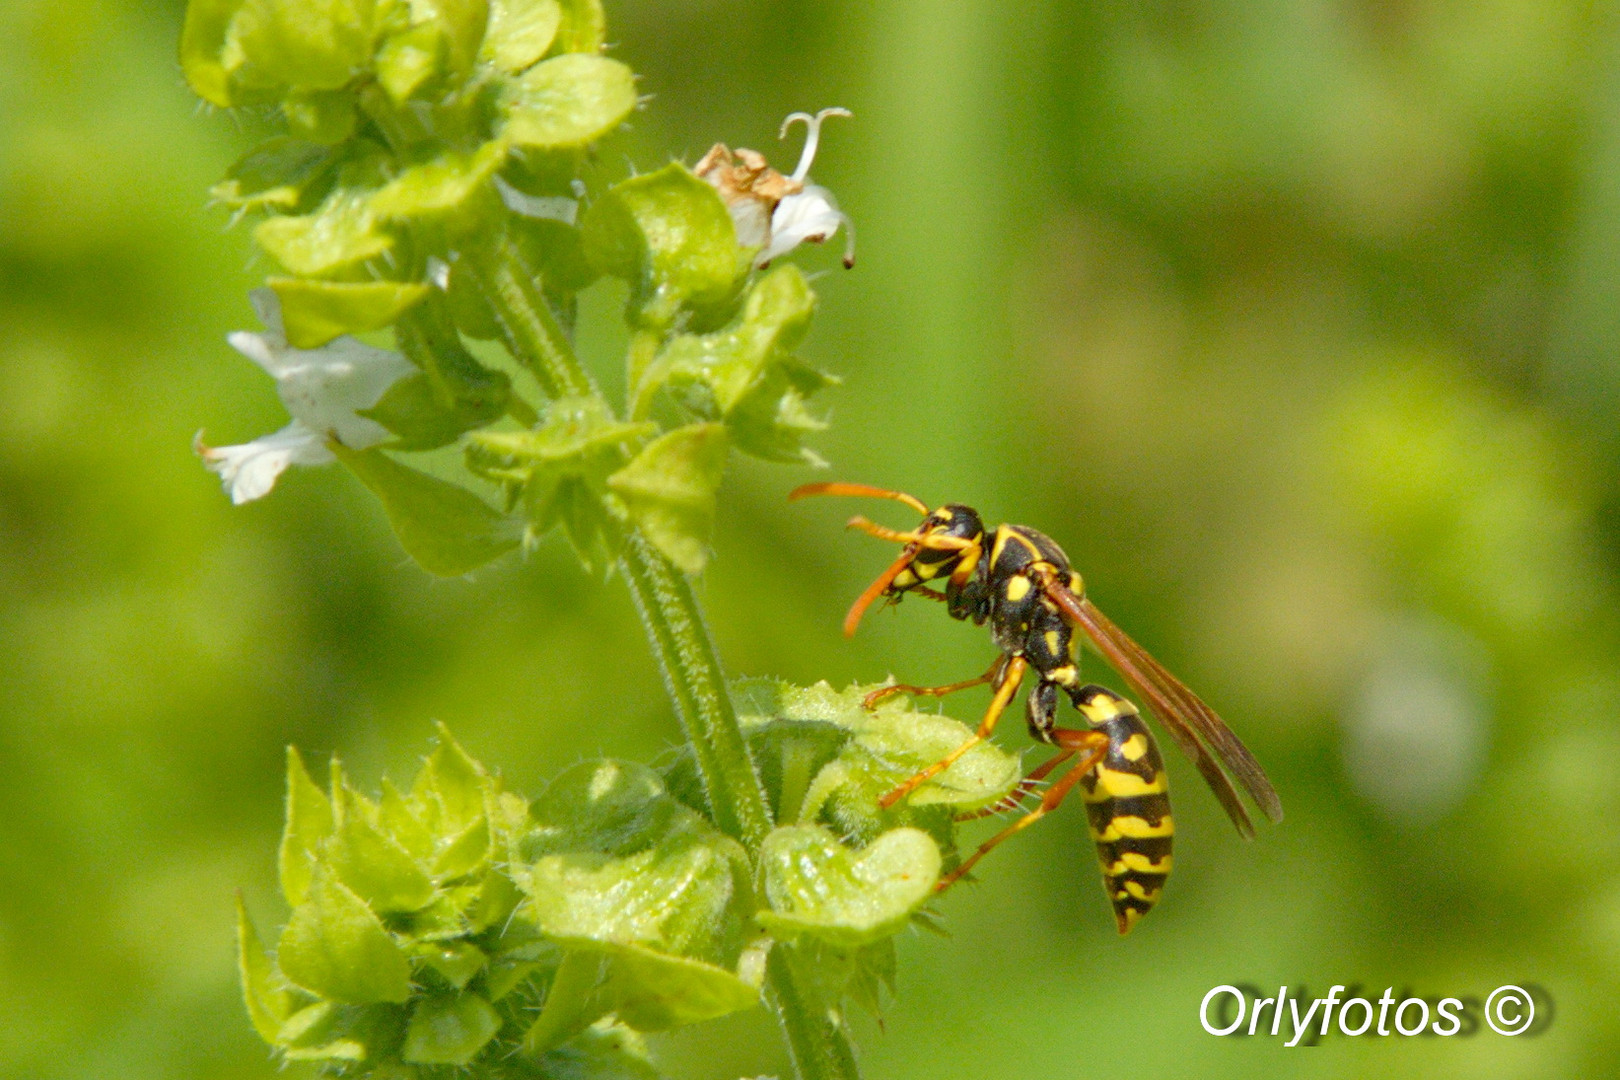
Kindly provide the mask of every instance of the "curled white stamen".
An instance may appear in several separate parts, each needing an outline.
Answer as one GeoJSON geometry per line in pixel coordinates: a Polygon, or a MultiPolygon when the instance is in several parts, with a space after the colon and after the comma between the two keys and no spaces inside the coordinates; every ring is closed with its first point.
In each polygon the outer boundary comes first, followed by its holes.
{"type": "Polygon", "coordinates": [[[848,110],[839,106],[821,110],[813,116],[804,112],[791,113],[784,121],[779,132],[779,138],[785,138],[787,133],[793,122],[802,121],[807,125],[807,135],[798,164],[790,177],[791,181],[801,182],[806,179],[815,156],[819,142],[821,126],[825,119],[832,116],[850,118],[853,114],[848,110]]]}

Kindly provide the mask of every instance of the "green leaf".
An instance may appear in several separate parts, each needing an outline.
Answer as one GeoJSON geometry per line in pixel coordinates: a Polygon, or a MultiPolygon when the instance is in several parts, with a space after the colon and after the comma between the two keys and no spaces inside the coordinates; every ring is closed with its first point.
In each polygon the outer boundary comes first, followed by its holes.
{"type": "Polygon", "coordinates": [[[938,846],[926,833],[912,827],[889,830],[861,851],[851,851],[820,825],[791,825],[773,830],[762,844],[759,860],[770,911],[760,911],[755,918],[775,936],[791,939],[805,933],[846,949],[868,944],[896,933],[931,895],[943,864],[938,846]]]}
{"type": "Polygon", "coordinates": [[[442,722],[436,725],[437,745],[424,764],[425,790],[437,805],[439,812],[437,822],[442,835],[456,835],[481,821],[485,813],[488,776],[482,765],[470,756],[442,722]]]}
{"type": "Polygon", "coordinates": [[[488,965],[488,955],[468,941],[443,941],[425,943],[419,946],[415,953],[457,990],[461,990],[488,965]]]}
{"type": "Polygon", "coordinates": [[[220,108],[245,103],[233,85],[232,70],[225,65],[222,55],[231,21],[246,0],[189,0],[180,40],[180,61],[185,78],[193,91],[205,100],[220,108]]]}
{"type": "Polygon", "coordinates": [[[645,446],[630,463],[607,479],[608,487],[623,500],[632,521],[645,537],[680,569],[692,575],[701,571],[706,562],[716,506],[716,492],[724,474],[727,445],[726,429],[720,424],[694,424],[671,431],[645,446]]]}
{"type": "Polygon", "coordinates": [[[293,92],[283,99],[281,107],[291,132],[294,136],[324,145],[331,146],[342,142],[352,135],[358,123],[357,106],[353,95],[345,91],[326,91],[293,92]]]}
{"type": "Polygon", "coordinates": [[[428,572],[440,576],[457,576],[472,572],[518,545],[519,533],[516,525],[466,489],[398,464],[378,450],[355,451],[333,443],[332,450],[381,500],[395,533],[407,553],[428,572]]]}
{"type": "Polygon", "coordinates": [[[656,172],[622,181],[593,203],[581,222],[586,257],[601,271],[630,281],[629,317],[634,325],[661,330],[673,325],[684,307],[692,307],[700,317],[713,315],[729,303],[747,267],[740,254],[733,220],[716,190],[677,162],[656,172]]]}
{"type": "Polygon", "coordinates": [[[327,175],[333,160],[328,148],[313,142],[279,135],[260,143],[237,160],[227,172],[225,178],[210,190],[211,197],[233,209],[271,208],[289,210],[296,208],[308,191],[327,175]]]}
{"type": "Polygon", "coordinates": [[[540,1058],[542,1074],[550,1080],[666,1080],[648,1060],[640,1039],[623,1027],[598,1025],[584,1031],[560,1046],[546,1052],[540,1058]]]}
{"type": "Polygon", "coordinates": [[[334,825],[333,809],[327,795],[312,781],[296,749],[289,745],[287,753],[287,786],[285,822],[279,850],[279,874],[283,894],[290,907],[297,907],[305,901],[319,854],[334,825]]]}
{"type": "Polygon", "coordinates": [[[491,1003],[472,993],[426,995],[415,1003],[407,1029],[401,1056],[406,1062],[434,1065],[466,1065],[493,1037],[502,1023],[491,1003]]]}
{"type": "Polygon", "coordinates": [[[344,1007],[334,1002],[317,1002],[294,1013],[278,1032],[276,1040],[283,1056],[298,1060],[363,1061],[368,1050],[362,1041],[345,1036],[347,1026],[344,1007]]]}
{"type": "Polygon", "coordinates": [[[410,0],[414,17],[428,19],[442,30],[446,43],[448,71],[458,76],[470,70],[478,58],[492,14],[492,0],[410,0]]]}
{"type": "Polygon", "coordinates": [[[696,837],[682,837],[633,855],[613,859],[591,851],[543,856],[525,870],[522,884],[530,899],[523,910],[545,934],[565,944],[598,941],[644,944],[668,953],[716,955],[718,938],[728,935],[725,925],[736,897],[740,850],[696,837]]]}
{"type": "Polygon", "coordinates": [[[637,100],[633,73],[625,64],[599,56],[571,53],[543,61],[506,82],[498,106],[507,118],[501,135],[514,145],[543,150],[576,148],[606,136],[632,112],[637,100]]]}
{"type": "Polygon", "coordinates": [[[440,28],[431,24],[420,24],[390,35],[378,51],[375,63],[378,81],[395,105],[404,103],[422,86],[439,73],[441,53],[444,49],[444,36],[440,28]]]}
{"type": "Polygon", "coordinates": [[[278,960],[283,974],[294,984],[333,1001],[362,1004],[373,1002],[404,1002],[410,994],[410,968],[406,956],[368,906],[353,891],[329,875],[322,875],[311,885],[307,900],[296,908],[279,941],[278,960]]]}
{"type": "Polygon", "coordinates": [[[674,337],[647,368],[636,391],[633,415],[644,415],[651,407],[653,395],[663,387],[700,417],[724,420],[740,450],[768,460],[820,462],[802,445],[803,436],[826,427],[805,409],[806,399],[835,380],[798,360],[791,352],[804,338],[815,309],[815,297],[799,269],[785,264],[765,275],[753,286],[738,317],[724,329],[707,335],[684,334],[674,337]]]}
{"type": "Polygon", "coordinates": [[[561,0],[562,20],[557,36],[557,48],[564,53],[596,53],[604,46],[606,31],[606,20],[601,0],[561,0]]]}
{"type": "Polygon", "coordinates": [[[430,294],[430,286],[388,281],[342,283],[272,276],[265,282],[280,298],[286,336],[290,345],[302,349],[318,348],[341,335],[381,329],[390,325],[404,312],[430,294]]]}
{"type": "Polygon", "coordinates": [[[251,82],[257,85],[284,85],[307,90],[340,89],[368,68],[373,49],[374,0],[244,0],[230,21],[223,50],[226,56],[240,56],[253,73],[251,82]]]}
{"type": "Polygon", "coordinates": [[[600,398],[559,398],[548,405],[542,426],[526,432],[478,432],[469,437],[466,454],[471,472],[507,486],[514,498],[521,493],[527,522],[527,541],[532,544],[558,523],[562,524],[581,559],[591,566],[600,554],[607,512],[603,504],[608,476],[624,464],[626,448],[656,432],[654,423],[620,423],[600,398]]]}
{"type": "Polygon", "coordinates": [[[454,880],[471,874],[482,867],[491,856],[490,828],[484,818],[480,817],[447,842],[433,865],[434,875],[443,880],[454,880]]]}
{"type": "Polygon", "coordinates": [[[433,449],[454,441],[464,433],[491,424],[505,414],[512,400],[511,380],[505,373],[484,367],[462,344],[444,298],[435,294],[404,314],[395,324],[395,339],[399,348],[422,373],[396,381],[370,409],[359,410],[359,415],[380,423],[399,438],[390,448],[405,450],[433,449]]]}
{"type": "Polygon", "coordinates": [[[524,254],[529,265],[539,270],[546,287],[566,293],[578,292],[593,283],[601,274],[585,257],[582,232],[576,227],[562,220],[524,216],[507,220],[508,233],[524,254]]]}
{"type": "Polygon", "coordinates": [[[403,1036],[405,1010],[398,1005],[378,1004],[359,1006],[319,1001],[294,1013],[283,1026],[277,1038],[281,1058],[292,1061],[355,1062],[383,1057],[395,1051],[403,1036]]]}
{"type": "Polygon", "coordinates": [[[260,223],[254,230],[254,239],[291,274],[308,277],[322,276],[382,255],[393,247],[394,241],[387,233],[379,230],[376,217],[363,194],[341,188],[309,215],[272,217],[260,223]]]}
{"type": "Polygon", "coordinates": [[[521,72],[539,61],[547,52],[556,36],[562,20],[562,10],[557,0],[491,0],[488,27],[480,54],[500,71],[510,74],[521,72]]]}
{"type": "Polygon", "coordinates": [[[403,795],[393,783],[385,778],[382,782],[382,793],[378,805],[378,826],[417,860],[428,860],[436,850],[435,839],[412,800],[403,795]]]}
{"type": "Polygon", "coordinates": [[[598,459],[604,455],[611,461],[619,460],[621,447],[658,431],[655,423],[627,423],[616,421],[606,403],[595,397],[558,398],[547,405],[544,422],[534,430],[519,432],[481,432],[469,438],[469,466],[482,475],[501,480],[525,482],[536,472],[589,476],[604,480],[608,471],[598,459]]]}
{"type": "Polygon", "coordinates": [[[712,960],[734,961],[745,935],[744,915],[753,902],[746,856],[739,844],[716,831],[703,817],[670,796],[653,770],[624,761],[585,762],[559,775],[532,807],[533,828],[520,844],[520,860],[512,875],[528,897],[524,911],[549,938],[567,943],[628,942],[712,960]]]}
{"type": "Polygon", "coordinates": [[[637,1031],[662,1031],[708,1020],[758,1005],[760,991],[726,969],[692,959],[672,956],[639,946],[623,944],[598,944],[570,951],[554,979],[544,1009],[524,1040],[525,1052],[537,1054],[563,1043],[609,1013],[637,1031]]]}
{"type": "Polygon", "coordinates": [[[411,912],[426,906],[435,896],[435,885],[427,874],[401,845],[375,828],[362,813],[346,813],[338,830],[330,855],[331,865],[341,881],[356,893],[372,910],[382,912],[411,912]]]}
{"type": "MultiPolygon", "coordinates": [[[[482,195],[493,207],[496,198],[488,183],[505,159],[507,148],[503,141],[493,140],[483,144],[472,154],[449,152],[430,162],[409,168],[369,198],[370,210],[381,219],[451,218],[457,215],[466,216],[477,196],[482,195]]],[[[476,226],[481,218],[474,213],[466,224],[476,226]]]]}
{"type": "Polygon", "coordinates": [[[238,930],[239,973],[246,1007],[254,1028],[265,1041],[273,1045],[281,1028],[293,1010],[292,998],[280,981],[271,958],[262,943],[248,915],[242,896],[239,892],[236,899],[238,930]]]}

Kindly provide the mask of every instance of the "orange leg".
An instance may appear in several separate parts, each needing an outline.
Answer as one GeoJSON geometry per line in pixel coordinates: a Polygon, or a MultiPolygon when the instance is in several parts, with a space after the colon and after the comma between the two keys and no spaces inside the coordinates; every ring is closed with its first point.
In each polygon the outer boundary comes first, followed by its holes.
{"type": "Polygon", "coordinates": [[[946,756],[913,776],[878,801],[883,809],[889,808],[923,784],[947,769],[975,746],[989,738],[1006,707],[1017,692],[1029,664],[1022,656],[1014,656],[1005,663],[996,691],[976,733],[946,756]]]}
{"type": "Polygon", "coordinates": [[[1002,842],[1036,822],[1059,806],[1077,783],[1107,755],[1109,738],[1102,731],[1059,729],[1053,732],[1054,740],[1062,748],[1059,754],[1031,774],[1030,778],[1039,779],[1061,762],[1079,754],[1079,760],[1055,783],[1045,792],[1037,808],[1016,821],[984,843],[952,872],[941,879],[934,888],[940,893],[965,875],[987,854],[1002,842]]]}
{"type": "Polygon", "coordinates": [[[1018,809],[1029,796],[1037,791],[1042,781],[1054,770],[1074,755],[1075,749],[1063,749],[1025,776],[1011,793],[998,802],[978,811],[957,815],[955,820],[959,822],[976,819],[1018,809]]]}
{"type": "Polygon", "coordinates": [[[942,686],[925,687],[908,684],[897,684],[879,689],[871,692],[863,698],[863,707],[868,710],[873,710],[880,701],[895,694],[905,693],[917,696],[943,697],[953,693],[995,681],[1008,658],[1004,655],[999,657],[983,674],[972,679],[942,686]]]}

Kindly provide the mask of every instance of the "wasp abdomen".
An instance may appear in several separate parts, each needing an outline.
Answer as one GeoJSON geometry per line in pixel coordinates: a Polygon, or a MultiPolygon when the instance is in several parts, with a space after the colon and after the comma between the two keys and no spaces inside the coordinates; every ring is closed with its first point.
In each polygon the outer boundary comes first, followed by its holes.
{"type": "Polygon", "coordinates": [[[1109,736],[1106,754],[1081,781],[1092,838],[1096,844],[1105,887],[1114,910],[1120,933],[1127,933],[1158,899],[1172,866],[1173,821],[1162,760],[1151,736],[1133,705],[1102,687],[1090,686],[1081,691],[1079,706],[1093,729],[1109,736]]]}

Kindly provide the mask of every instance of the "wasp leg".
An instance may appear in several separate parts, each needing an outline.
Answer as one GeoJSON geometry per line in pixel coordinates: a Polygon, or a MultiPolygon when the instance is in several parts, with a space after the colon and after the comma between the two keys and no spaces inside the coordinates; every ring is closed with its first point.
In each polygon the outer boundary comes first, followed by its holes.
{"type": "Polygon", "coordinates": [[[906,693],[915,696],[943,697],[953,693],[995,681],[1008,660],[1003,654],[982,674],[972,679],[941,686],[925,687],[908,684],[897,684],[872,691],[863,698],[863,707],[869,711],[874,709],[880,701],[895,694],[906,693]]]}
{"type": "Polygon", "coordinates": [[[877,524],[858,514],[847,522],[847,528],[858,530],[880,539],[901,543],[916,544],[923,548],[951,551],[961,551],[976,545],[974,541],[952,536],[933,533],[925,534],[913,531],[905,532],[894,530],[877,524]]]}
{"type": "Polygon", "coordinates": [[[984,843],[952,872],[941,879],[935,886],[936,893],[943,891],[969,872],[984,856],[1007,839],[1026,828],[1057,808],[1078,782],[1106,757],[1110,743],[1107,734],[1092,730],[1057,729],[1052,733],[1054,742],[1062,748],[1058,755],[1030,775],[1038,779],[1061,762],[1079,754],[1079,758],[1065,774],[1044,793],[1038,806],[984,843]]]}
{"type": "Polygon", "coordinates": [[[1022,656],[1014,656],[1005,663],[995,694],[975,734],[943,758],[919,772],[879,800],[879,805],[886,810],[921,785],[948,768],[975,746],[989,738],[1007,705],[1016,694],[1029,664],[1022,656]]]}
{"type": "Polygon", "coordinates": [[[1025,800],[1037,791],[1047,776],[1076,753],[1072,748],[1060,751],[1047,761],[1026,775],[1007,796],[988,807],[972,812],[956,815],[954,821],[961,822],[991,816],[1020,808],[1025,800]]]}

